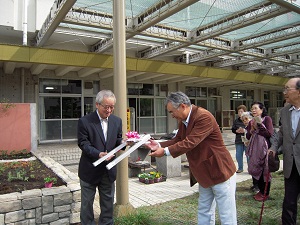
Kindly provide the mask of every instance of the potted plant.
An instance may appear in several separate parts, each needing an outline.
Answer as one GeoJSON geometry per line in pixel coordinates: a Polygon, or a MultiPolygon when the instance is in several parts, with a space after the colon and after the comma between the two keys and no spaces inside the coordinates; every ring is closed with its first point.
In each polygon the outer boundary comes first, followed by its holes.
{"type": "Polygon", "coordinates": [[[54,177],[46,177],[45,179],[44,177],[45,187],[48,188],[53,187],[51,186],[57,182],[57,179],[54,177]]]}
{"type": "Polygon", "coordinates": [[[161,182],[162,180],[162,173],[158,171],[151,171],[150,174],[154,176],[154,183],[161,182]]]}
{"type": "Polygon", "coordinates": [[[148,176],[149,184],[153,184],[154,183],[155,175],[149,173],[148,175],[149,177],[148,176]]]}
{"type": "Polygon", "coordinates": [[[147,178],[148,180],[148,174],[146,173],[142,173],[138,174],[139,181],[143,183],[145,183],[145,179],[147,178]]]}

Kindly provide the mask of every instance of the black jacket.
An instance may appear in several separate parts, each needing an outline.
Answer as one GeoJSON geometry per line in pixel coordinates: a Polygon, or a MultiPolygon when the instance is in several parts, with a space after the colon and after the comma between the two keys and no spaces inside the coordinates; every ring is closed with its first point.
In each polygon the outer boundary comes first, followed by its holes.
{"type": "Polygon", "coordinates": [[[244,133],[236,133],[236,130],[240,127],[245,128],[245,126],[241,119],[240,118],[239,116],[234,122],[232,127],[232,131],[235,135],[236,134],[235,140],[235,144],[243,144],[241,137],[242,136],[244,136],[244,133]]]}
{"type": "MultiPolygon", "coordinates": [[[[110,115],[108,119],[107,142],[104,137],[101,125],[97,112],[96,111],[79,119],[78,124],[78,145],[82,152],[79,164],[78,173],[80,179],[90,184],[97,184],[100,182],[102,174],[107,173],[109,174],[110,181],[114,182],[116,178],[116,167],[114,167],[107,171],[106,165],[110,162],[105,161],[95,167],[92,163],[96,161],[99,157],[99,153],[107,150],[108,152],[116,147],[121,144],[122,140],[122,122],[120,118],[114,115],[110,115]]],[[[114,158],[110,159],[113,160],[114,158]]]]}

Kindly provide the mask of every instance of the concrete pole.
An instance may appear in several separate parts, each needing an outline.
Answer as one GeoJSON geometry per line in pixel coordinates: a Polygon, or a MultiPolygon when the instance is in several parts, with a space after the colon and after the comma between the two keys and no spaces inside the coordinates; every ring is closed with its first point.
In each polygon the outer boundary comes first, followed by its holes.
{"type": "MultiPolygon", "coordinates": [[[[113,0],[113,40],[114,48],[113,46],[114,69],[114,91],[117,100],[116,105],[115,112],[122,120],[122,125],[123,133],[127,132],[127,101],[126,68],[126,48],[125,25],[125,0],[113,0]]],[[[125,215],[131,212],[133,208],[129,201],[128,173],[128,158],[124,158],[121,162],[117,164],[116,196],[116,204],[114,212],[115,216],[125,215]]]]}
{"type": "Polygon", "coordinates": [[[27,41],[28,25],[27,23],[28,19],[28,0],[24,0],[23,3],[24,4],[23,7],[23,45],[26,46],[28,45],[27,41]]]}

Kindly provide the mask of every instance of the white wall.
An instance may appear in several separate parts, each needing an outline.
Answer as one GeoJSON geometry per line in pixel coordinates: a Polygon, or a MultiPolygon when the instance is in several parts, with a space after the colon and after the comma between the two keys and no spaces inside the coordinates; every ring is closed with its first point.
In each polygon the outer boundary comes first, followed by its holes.
{"type": "MultiPolygon", "coordinates": [[[[23,29],[24,2],[24,0],[0,0],[0,26],[10,27],[15,30],[22,31],[23,29]]],[[[43,23],[50,12],[50,10],[55,0],[27,0],[28,4],[28,19],[27,23],[28,25],[28,32],[34,32],[40,29],[43,23]]]]}
{"type": "Polygon", "coordinates": [[[40,30],[47,16],[49,15],[51,7],[53,6],[54,2],[54,0],[35,0],[36,2],[36,9],[37,7],[36,14],[36,30],[40,30]]]}
{"type": "MultiPolygon", "coordinates": [[[[14,9],[13,13],[14,19],[13,24],[14,30],[17,30],[22,31],[23,29],[23,23],[25,16],[24,18],[25,1],[23,0],[15,0],[14,3],[14,9]]],[[[35,32],[36,30],[36,0],[27,0],[27,28],[28,32],[35,32]]],[[[8,8],[6,5],[5,8],[8,8]]]]}
{"type": "Polygon", "coordinates": [[[12,0],[0,0],[0,25],[3,26],[9,26],[13,27],[14,17],[14,1],[12,0]]]}

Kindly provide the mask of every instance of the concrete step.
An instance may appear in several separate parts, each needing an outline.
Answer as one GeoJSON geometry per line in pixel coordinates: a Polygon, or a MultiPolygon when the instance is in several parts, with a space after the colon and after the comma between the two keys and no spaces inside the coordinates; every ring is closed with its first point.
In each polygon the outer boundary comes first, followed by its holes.
{"type": "Polygon", "coordinates": [[[78,164],[81,154],[82,150],[78,147],[77,142],[65,142],[67,143],[62,143],[44,144],[40,144],[38,147],[37,151],[44,154],[45,155],[50,157],[54,160],[62,164],[62,165],[75,164],[79,165],[78,164]]]}
{"type": "Polygon", "coordinates": [[[78,163],[81,156],[80,154],[73,155],[69,155],[65,154],[67,155],[49,155],[49,157],[50,157],[54,160],[64,165],[67,164],[72,164],[76,162],[78,163]]]}

